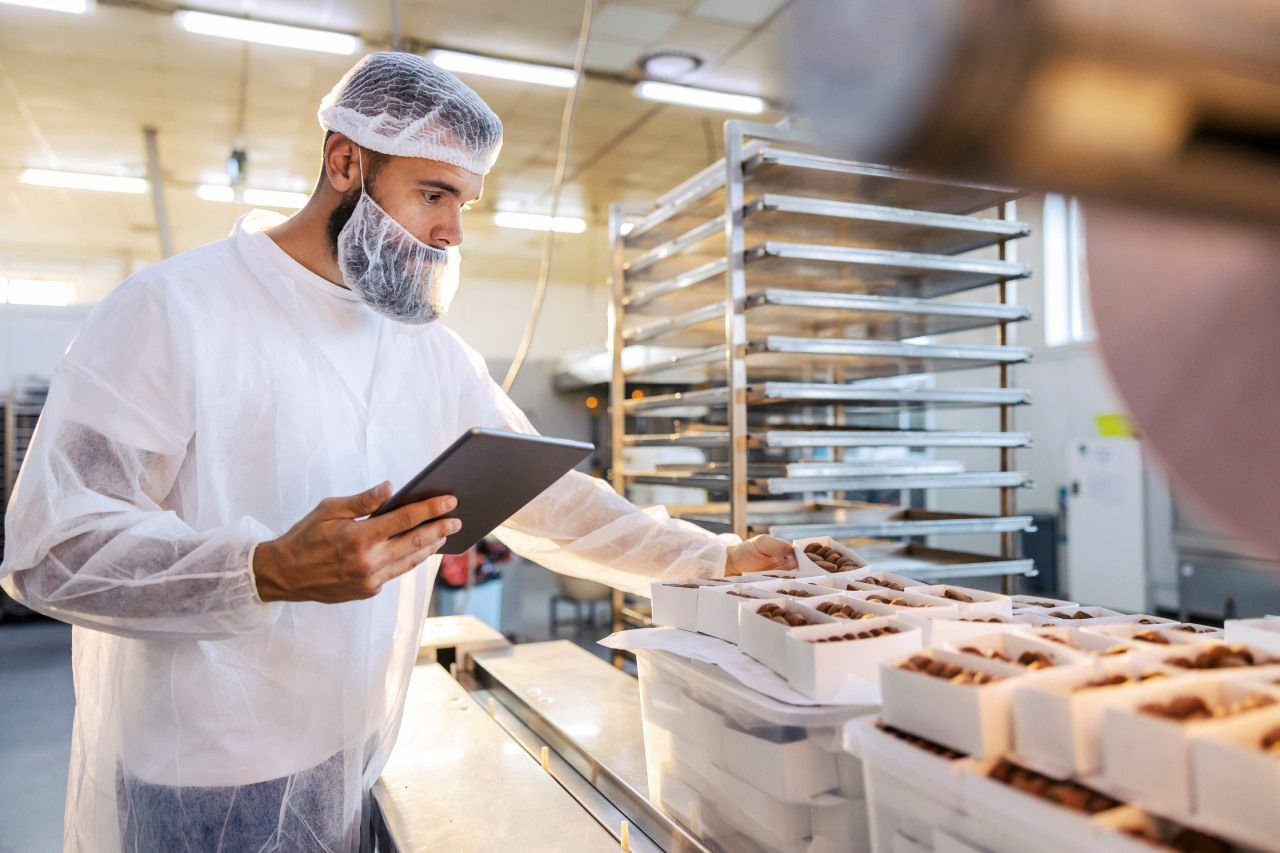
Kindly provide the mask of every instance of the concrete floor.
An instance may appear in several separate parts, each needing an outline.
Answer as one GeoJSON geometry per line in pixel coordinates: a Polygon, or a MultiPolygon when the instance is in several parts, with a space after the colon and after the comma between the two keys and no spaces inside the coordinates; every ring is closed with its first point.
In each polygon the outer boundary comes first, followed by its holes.
{"type": "MultiPolygon", "coordinates": [[[[0,853],[42,853],[61,849],[62,819],[74,702],[70,662],[71,629],[65,624],[47,621],[3,622],[0,626],[0,853]]],[[[567,638],[607,659],[607,652],[593,642],[609,633],[607,607],[599,607],[595,626],[563,624],[553,633],[548,618],[551,597],[559,589],[554,575],[540,567],[522,561],[505,574],[503,627],[523,642],[567,638]]],[[[567,619],[571,611],[566,607],[561,616],[567,619]]]]}
{"type": "Polygon", "coordinates": [[[40,853],[62,849],[62,815],[68,767],[74,699],[71,677],[71,628],[56,622],[6,622],[0,625],[0,853],[40,853]]]}

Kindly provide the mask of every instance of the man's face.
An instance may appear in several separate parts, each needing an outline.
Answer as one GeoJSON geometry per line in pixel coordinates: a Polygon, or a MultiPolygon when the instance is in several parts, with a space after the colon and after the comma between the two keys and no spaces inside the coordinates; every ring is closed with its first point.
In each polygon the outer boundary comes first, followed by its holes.
{"type": "MultiPolygon", "coordinates": [[[[462,213],[478,200],[483,189],[483,176],[447,163],[419,158],[372,154],[366,150],[359,155],[363,162],[366,192],[397,222],[422,242],[439,249],[461,245],[463,237],[462,213]]],[[[330,245],[336,252],[337,236],[350,217],[360,195],[359,171],[355,171],[350,187],[329,218],[330,245]]]]}

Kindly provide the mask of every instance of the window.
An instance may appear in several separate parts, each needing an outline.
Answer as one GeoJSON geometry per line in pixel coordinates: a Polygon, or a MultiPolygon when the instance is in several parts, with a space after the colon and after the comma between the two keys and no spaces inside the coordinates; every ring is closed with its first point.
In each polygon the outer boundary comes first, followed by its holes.
{"type": "Polygon", "coordinates": [[[1088,304],[1084,238],[1080,207],[1076,199],[1054,194],[1045,196],[1043,219],[1044,332],[1046,345],[1051,347],[1071,344],[1094,339],[1093,323],[1088,304]]]}

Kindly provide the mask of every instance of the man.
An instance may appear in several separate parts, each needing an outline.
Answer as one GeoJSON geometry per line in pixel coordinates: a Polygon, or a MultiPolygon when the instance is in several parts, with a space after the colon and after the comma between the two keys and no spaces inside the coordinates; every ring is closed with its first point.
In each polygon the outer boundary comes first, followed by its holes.
{"type": "MultiPolygon", "coordinates": [[[[481,358],[438,322],[456,286],[462,210],[478,197],[501,144],[501,123],[478,96],[457,79],[415,55],[382,52],[361,59],[324,100],[319,114],[326,136],[321,178],[308,204],[288,222],[255,211],[238,221],[230,238],[168,259],[129,279],[98,306],[60,365],[8,513],[9,553],[0,575],[9,594],[38,610],[71,623],[77,702],[65,830],[68,851],[352,851],[361,845],[371,788],[393,745],[442,541],[458,522],[433,520],[453,507],[451,497],[417,503],[373,520],[364,517],[466,429],[480,425],[533,432],[526,418],[490,379],[481,358]]],[[[573,472],[513,517],[498,535],[516,551],[560,572],[640,590],[654,577],[714,576],[794,563],[788,543],[765,537],[736,545],[624,501],[600,481],[573,472]]]]}

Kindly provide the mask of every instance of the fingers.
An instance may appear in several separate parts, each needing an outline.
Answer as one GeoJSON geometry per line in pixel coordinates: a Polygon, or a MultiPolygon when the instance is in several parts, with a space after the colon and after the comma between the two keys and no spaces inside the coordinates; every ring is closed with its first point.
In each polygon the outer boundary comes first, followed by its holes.
{"type": "Polygon", "coordinates": [[[378,540],[384,540],[414,529],[426,522],[452,511],[457,507],[457,499],[451,495],[445,495],[409,504],[379,517],[369,519],[360,523],[364,533],[378,540]]]}
{"type": "Polygon", "coordinates": [[[382,543],[377,552],[380,560],[384,563],[393,562],[416,552],[428,546],[435,541],[443,539],[461,529],[461,522],[456,519],[438,519],[391,538],[382,543]]]}
{"type": "Polygon", "coordinates": [[[375,577],[379,587],[399,576],[410,571],[438,552],[444,545],[446,540],[442,537],[429,542],[424,546],[401,556],[383,566],[375,577]]]}
{"type": "Polygon", "coordinates": [[[391,496],[391,484],[385,481],[380,484],[355,495],[329,498],[321,501],[317,509],[327,517],[335,518],[358,518],[374,511],[391,496]]]}

